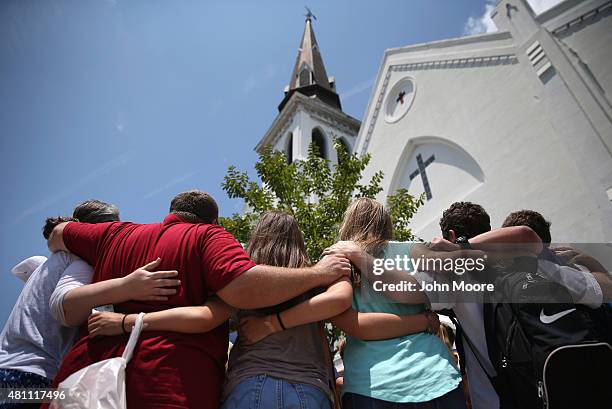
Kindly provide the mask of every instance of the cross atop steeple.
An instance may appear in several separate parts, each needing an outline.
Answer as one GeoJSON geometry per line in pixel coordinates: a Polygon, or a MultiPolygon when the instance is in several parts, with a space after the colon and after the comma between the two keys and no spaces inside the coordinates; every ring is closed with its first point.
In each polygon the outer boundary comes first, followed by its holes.
{"type": "Polygon", "coordinates": [[[285,92],[285,97],[279,106],[279,112],[292,94],[297,91],[308,96],[315,96],[324,102],[337,108],[341,109],[340,100],[336,92],[334,81],[328,78],[311,22],[317,18],[307,6],[307,10],[304,30],[297,57],[291,76],[289,84],[285,92]]]}
{"type": "Polygon", "coordinates": [[[308,21],[313,18],[315,19],[313,20],[317,20],[316,16],[313,14],[309,7],[305,6],[306,11],[307,9],[307,14],[305,14],[305,15],[308,21]]]}

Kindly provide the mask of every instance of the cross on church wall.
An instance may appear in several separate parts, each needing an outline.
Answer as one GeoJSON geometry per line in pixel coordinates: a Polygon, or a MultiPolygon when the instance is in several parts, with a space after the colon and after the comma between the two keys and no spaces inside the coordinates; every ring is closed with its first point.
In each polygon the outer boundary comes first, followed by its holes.
{"type": "Polygon", "coordinates": [[[435,155],[432,155],[424,162],[422,156],[419,152],[416,157],[417,165],[417,169],[410,174],[409,177],[411,181],[420,174],[421,176],[423,186],[426,194],[427,200],[432,200],[432,194],[430,186],[426,172],[426,167],[432,163],[435,159],[435,155]]]}
{"type": "Polygon", "coordinates": [[[404,104],[404,98],[406,93],[405,91],[401,91],[398,95],[396,102],[401,102],[399,103],[404,104]]]}

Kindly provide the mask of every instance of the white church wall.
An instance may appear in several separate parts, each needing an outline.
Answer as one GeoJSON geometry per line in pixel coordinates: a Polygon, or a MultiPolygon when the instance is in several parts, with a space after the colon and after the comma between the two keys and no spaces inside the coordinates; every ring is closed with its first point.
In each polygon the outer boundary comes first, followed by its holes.
{"type": "Polygon", "coordinates": [[[562,31],[555,37],[572,52],[581,59],[596,80],[604,95],[607,95],[608,103],[612,102],[611,93],[612,95],[612,63],[609,50],[612,44],[612,8],[608,8],[605,12],[601,13],[600,16],[588,22],[581,24],[577,24],[570,29],[562,31]]]}
{"type": "MultiPolygon", "coordinates": [[[[431,180],[438,182],[435,191],[435,200],[439,203],[447,203],[455,201],[456,197],[466,195],[477,189],[484,181],[484,174],[481,168],[471,156],[459,146],[448,140],[435,137],[418,137],[412,139],[408,142],[400,159],[395,173],[390,182],[389,191],[393,192],[400,187],[407,187],[409,192],[416,197],[429,190],[423,185],[425,184],[431,185],[431,180]],[[419,171],[425,169],[425,178],[419,171]]],[[[425,206],[416,214],[411,223],[413,229],[419,231],[424,229],[431,221],[439,217],[437,206],[425,206]]],[[[434,199],[434,191],[429,189],[432,198],[426,201],[434,199]]]]}
{"type": "MultiPolygon", "coordinates": [[[[580,155],[589,154],[598,159],[603,169],[610,169],[608,155],[592,129],[585,126],[587,122],[572,98],[564,94],[563,82],[553,75],[546,85],[540,80],[532,66],[515,59],[505,63],[479,64],[475,62],[458,66],[418,68],[410,65],[405,71],[392,71],[385,87],[384,78],[390,65],[407,64],[415,59],[414,52],[395,53],[384,62],[372,101],[379,101],[379,94],[407,75],[414,77],[418,90],[410,109],[402,119],[393,124],[385,122],[381,114],[375,121],[367,150],[374,157],[363,178],[380,169],[385,172],[384,191],[378,198],[383,200],[399,186],[407,186],[403,149],[410,141],[423,136],[435,135],[459,146],[478,164],[484,175],[484,182],[479,184],[463,182],[460,171],[455,175],[434,161],[431,165],[430,184],[433,196],[415,216],[414,227],[417,234],[427,240],[439,233],[438,220],[442,212],[454,201],[467,200],[482,204],[491,214],[493,226],[499,226],[509,212],[525,208],[539,211],[552,221],[553,238],[563,241],[612,241],[612,231],[605,225],[612,222],[612,206],[607,200],[601,182],[591,180],[595,170],[585,171],[585,162],[574,160],[580,148],[566,142],[571,133],[586,146],[580,155]],[[595,198],[594,184],[600,187],[601,194],[595,198]],[[402,182],[393,186],[393,175],[402,182]],[[556,113],[553,118],[549,114],[553,108],[556,113]],[[565,137],[559,129],[566,128],[565,137]]],[[[430,60],[439,60],[442,54],[457,58],[474,48],[474,44],[452,46],[443,51],[432,50],[430,60]]],[[[371,102],[360,137],[361,148],[377,106],[371,102]]],[[[506,44],[482,43],[479,52],[494,53],[506,44]]],[[[424,59],[426,52],[420,52],[419,58],[424,59]]],[[[419,186],[417,180],[411,190],[419,186]]],[[[458,170],[462,165],[454,163],[458,170]]]]}

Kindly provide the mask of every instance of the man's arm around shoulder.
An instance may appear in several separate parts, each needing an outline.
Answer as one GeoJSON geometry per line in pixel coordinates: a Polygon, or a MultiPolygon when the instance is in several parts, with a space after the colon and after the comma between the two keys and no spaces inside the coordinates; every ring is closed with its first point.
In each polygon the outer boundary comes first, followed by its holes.
{"type": "Polygon", "coordinates": [[[61,223],[54,227],[47,241],[49,250],[53,253],[59,251],[69,251],[64,242],[63,235],[64,228],[69,222],[65,222],[61,223]]]}
{"type": "Polygon", "coordinates": [[[350,275],[351,268],[348,259],[338,255],[324,256],[314,267],[292,269],[288,268],[263,265],[254,266],[236,278],[218,292],[218,296],[229,305],[242,309],[256,309],[276,305],[293,298],[315,287],[326,286],[339,279],[350,275]]]}

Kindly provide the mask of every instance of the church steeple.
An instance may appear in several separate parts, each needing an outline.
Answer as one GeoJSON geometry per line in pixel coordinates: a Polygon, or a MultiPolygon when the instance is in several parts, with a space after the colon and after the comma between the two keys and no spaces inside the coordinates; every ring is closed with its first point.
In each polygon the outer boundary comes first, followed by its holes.
{"type": "Polygon", "coordinates": [[[341,109],[340,99],[335,89],[335,83],[333,78],[328,78],[312,25],[312,20],[317,18],[308,10],[306,17],[304,30],[300,46],[289,84],[285,90],[285,97],[278,107],[280,112],[294,92],[299,92],[308,96],[313,96],[334,107],[341,109]]]}
{"type": "Polygon", "coordinates": [[[338,162],[337,152],[333,145],[336,140],[345,147],[347,151],[352,152],[361,123],[342,111],[339,97],[336,91],[335,80],[328,78],[313,29],[313,23],[316,19],[307,7],[305,26],[300,46],[289,84],[286,86],[284,98],[278,107],[279,113],[266,133],[256,146],[256,151],[262,153],[265,147],[284,152],[289,163],[308,158],[311,143],[317,146],[319,155],[334,164],[338,162]]]}

